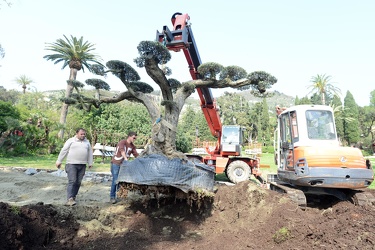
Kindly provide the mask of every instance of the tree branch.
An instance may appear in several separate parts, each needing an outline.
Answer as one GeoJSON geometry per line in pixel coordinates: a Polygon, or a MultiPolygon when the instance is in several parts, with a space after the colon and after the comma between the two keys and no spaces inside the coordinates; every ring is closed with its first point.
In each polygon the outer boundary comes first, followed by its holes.
{"type": "Polygon", "coordinates": [[[156,84],[158,84],[162,93],[163,99],[166,100],[173,101],[173,95],[167,79],[165,76],[164,72],[158,67],[158,64],[154,59],[150,58],[151,59],[146,59],[145,64],[145,68],[148,75],[153,79],[156,84]]]}

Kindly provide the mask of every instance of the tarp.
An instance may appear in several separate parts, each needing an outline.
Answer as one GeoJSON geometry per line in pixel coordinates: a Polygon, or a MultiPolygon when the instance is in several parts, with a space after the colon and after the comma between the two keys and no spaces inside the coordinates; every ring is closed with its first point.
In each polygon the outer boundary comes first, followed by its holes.
{"type": "Polygon", "coordinates": [[[144,157],[139,157],[132,161],[126,161],[120,168],[119,175],[117,183],[125,182],[126,183],[131,183],[141,185],[168,186],[173,186],[187,193],[189,191],[197,191],[197,189],[203,189],[212,192],[214,187],[214,183],[215,171],[213,167],[200,163],[192,163],[194,162],[178,159],[169,159],[163,155],[155,154],[144,157]]]}

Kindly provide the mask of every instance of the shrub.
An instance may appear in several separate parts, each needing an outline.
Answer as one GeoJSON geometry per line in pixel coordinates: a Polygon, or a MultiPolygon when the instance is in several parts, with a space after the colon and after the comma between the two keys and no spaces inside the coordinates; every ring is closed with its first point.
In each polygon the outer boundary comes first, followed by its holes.
{"type": "Polygon", "coordinates": [[[288,228],[287,227],[283,227],[277,231],[273,236],[273,238],[274,242],[278,244],[283,242],[287,240],[290,236],[290,232],[288,228]]]}

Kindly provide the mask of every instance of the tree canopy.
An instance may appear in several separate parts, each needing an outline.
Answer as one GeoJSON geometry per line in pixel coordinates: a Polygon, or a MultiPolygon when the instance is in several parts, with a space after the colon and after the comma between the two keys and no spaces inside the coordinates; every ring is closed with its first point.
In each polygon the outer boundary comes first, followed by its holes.
{"type": "Polygon", "coordinates": [[[344,99],[344,107],[345,105],[344,114],[345,118],[354,118],[349,121],[348,119],[344,119],[344,135],[345,139],[349,145],[353,145],[358,142],[360,138],[359,125],[359,113],[358,106],[355,101],[352,94],[351,94],[348,90],[344,99]]]}

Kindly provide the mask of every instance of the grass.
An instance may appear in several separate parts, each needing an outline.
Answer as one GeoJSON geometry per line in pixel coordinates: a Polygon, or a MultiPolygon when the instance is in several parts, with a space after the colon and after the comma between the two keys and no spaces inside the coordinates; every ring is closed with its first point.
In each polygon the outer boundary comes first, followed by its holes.
{"type": "MultiPolygon", "coordinates": [[[[12,157],[0,157],[0,166],[13,167],[17,167],[30,168],[48,170],[55,170],[57,169],[55,164],[57,159],[57,155],[45,155],[41,156],[34,156],[12,157]]],[[[105,158],[104,161],[100,158],[95,158],[93,168],[89,171],[98,172],[110,172],[110,158],[105,158]]]]}
{"type": "Polygon", "coordinates": [[[261,172],[265,174],[270,173],[277,173],[277,166],[275,165],[274,158],[274,154],[268,153],[262,153],[261,157],[260,155],[261,172]],[[264,166],[262,165],[269,166],[269,168],[265,168],[261,167],[264,166]]]}

